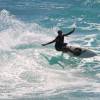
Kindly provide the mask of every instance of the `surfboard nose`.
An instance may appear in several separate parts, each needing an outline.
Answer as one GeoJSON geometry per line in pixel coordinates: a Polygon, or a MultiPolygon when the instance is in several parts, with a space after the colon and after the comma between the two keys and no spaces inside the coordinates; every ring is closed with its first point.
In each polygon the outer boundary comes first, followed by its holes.
{"type": "Polygon", "coordinates": [[[85,52],[80,55],[80,57],[85,58],[87,58],[97,56],[97,55],[94,51],[88,50],[85,51],[85,52]]]}

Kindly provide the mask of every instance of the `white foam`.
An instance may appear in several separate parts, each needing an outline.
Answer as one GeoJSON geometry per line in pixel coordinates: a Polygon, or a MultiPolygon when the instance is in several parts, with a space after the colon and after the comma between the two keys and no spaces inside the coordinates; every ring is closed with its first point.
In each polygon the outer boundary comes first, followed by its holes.
{"type": "Polygon", "coordinates": [[[39,43],[39,44],[43,42],[43,43],[47,41],[52,41],[50,40],[55,39],[51,37],[53,36],[56,30],[56,28],[55,27],[50,29],[48,29],[44,28],[37,24],[33,22],[34,23],[25,23],[19,20],[14,16],[10,14],[7,10],[2,10],[0,13],[0,23],[1,21],[0,28],[0,41],[1,39],[0,45],[0,49],[4,49],[2,50],[6,49],[7,51],[7,49],[15,46],[21,44],[27,44],[32,43],[36,44],[34,43],[39,43]]]}
{"type": "MultiPolygon", "coordinates": [[[[85,76],[84,73],[86,71],[82,65],[84,65],[84,67],[87,62],[91,63],[96,60],[97,61],[99,61],[99,57],[95,60],[91,58],[91,59],[80,60],[76,59],[71,59],[65,55],[64,54],[65,58],[63,58],[61,62],[59,58],[60,53],[53,49],[48,47],[40,47],[36,48],[34,47],[31,49],[14,50],[5,52],[0,52],[0,69],[1,67],[0,74],[0,84],[3,85],[4,83],[4,87],[0,87],[1,88],[3,88],[2,91],[5,92],[4,95],[5,98],[22,97],[23,95],[30,94],[35,94],[42,93],[38,96],[43,95],[54,95],[58,93],[73,91],[79,90],[84,91],[100,91],[99,88],[99,83],[95,85],[96,81],[96,80],[90,77],[85,76]],[[62,63],[65,68],[66,69],[62,69],[61,65],[62,63]],[[52,58],[54,58],[53,63],[50,62],[52,58]]],[[[0,45],[1,49],[8,50],[8,48],[15,47],[18,45],[29,44],[34,44],[38,45],[38,44],[47,42],[52,40],[54,35],[53,32],[55,33],[56,32],[56,28],[46,29],[35,23],[25,23],[17,19],[8,13],[7,11],[3,10],[1,13],[0,17],[3,20],[7,20],[2,22],[6,28],[1,30],[0,33],[0,41],[1,39],[0,45]],[[2,16],[4,16],[4,19],[3,18],[2,16]]],[[[87,46],[92,46],[92,42],[94,41],[96,35],[91,35],[93,36],[88,35],[90,36],[80,36],[75,38],[74,36],[70,38],[71,42],[78,41],[82,41],[82,45],[80,42],[80,45],[84,46],[89,45],[87,46]],[[83,45],[85,43],[87,45],[83,45]]],[[[0,99],[4,96],[0,95],[0,99]]],[[[99,75],[97,72],[97,76],[99,77],[99,75]]]]}

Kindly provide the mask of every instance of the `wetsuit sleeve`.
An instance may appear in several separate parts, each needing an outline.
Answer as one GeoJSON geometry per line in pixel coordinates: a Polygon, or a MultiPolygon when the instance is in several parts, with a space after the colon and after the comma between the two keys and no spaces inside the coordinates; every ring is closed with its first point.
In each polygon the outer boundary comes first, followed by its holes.
{"type": "Polygon", "coordinates": [[[53,43],[57,40],[55,39],[50,42],[43,44],[41,45],[43,46],[53,43]]]}
{"type": "Polygon", "coordinates": [[[66,36],[67,36],[71,34],[75,31],[75,28],[73,28],[73,30],[66,34],[63,35],[66,36]]]}

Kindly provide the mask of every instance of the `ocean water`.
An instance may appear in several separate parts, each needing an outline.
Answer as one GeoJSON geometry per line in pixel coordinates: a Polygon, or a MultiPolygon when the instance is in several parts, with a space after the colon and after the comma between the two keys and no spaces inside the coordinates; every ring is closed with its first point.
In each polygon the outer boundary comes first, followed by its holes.
{"type": "Polygon", "coordinates": [[[98,0],[0,0],[0,100],[99,100],[100,98],[100,1],[98,0]],[[67,42],[71,45],[77,45],[88,48],[94,51],[98,55],[91,58],[86,58],[70,57],[69,55],[65,54],[62,56],[61,52],[57,52],[54,48],[54,44],[49,45],[44,47],[40,43],[45,43],[54,39],[57,34],[57,29],[62,29],[64,33],[71,31],[74,25],[76,28],[75,32],[70,36],[65,38],[65,42],[67,42]]]}

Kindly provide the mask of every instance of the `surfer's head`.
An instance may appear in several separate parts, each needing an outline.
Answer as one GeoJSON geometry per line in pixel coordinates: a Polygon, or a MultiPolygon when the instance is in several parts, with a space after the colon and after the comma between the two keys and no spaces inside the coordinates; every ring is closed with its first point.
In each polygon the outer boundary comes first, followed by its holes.
{"type": "Polygon", "coordinates": [[[63,31],[62,33],[62,30],[58,30],[58,35],[62,35],[63,31]]]}

